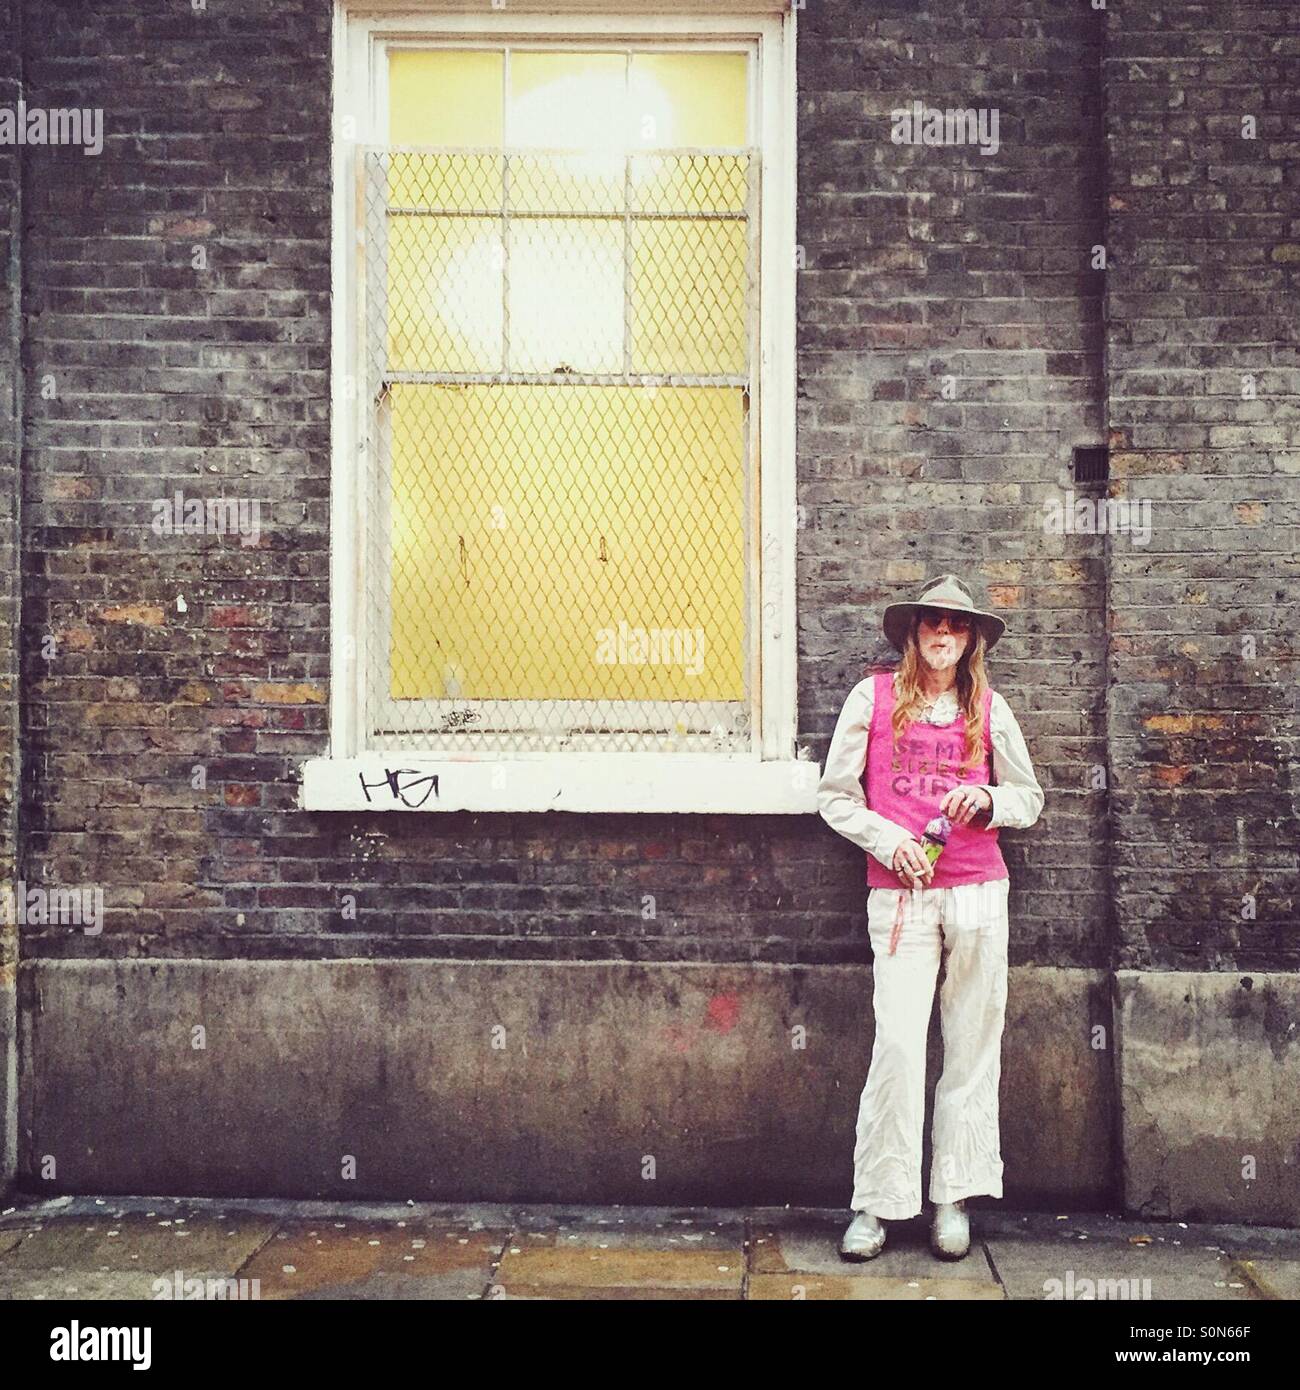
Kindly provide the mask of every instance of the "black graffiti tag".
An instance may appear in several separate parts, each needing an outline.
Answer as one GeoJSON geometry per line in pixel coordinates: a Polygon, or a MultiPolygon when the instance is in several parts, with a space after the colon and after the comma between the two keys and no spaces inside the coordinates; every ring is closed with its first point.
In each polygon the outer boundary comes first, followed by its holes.
{"type": "Polygon", "coordinates": [[[423,806],[431,794],[438,796],[439,775],[411,769],[385,769],[384,777],[378,781],[367,782],[364,772],[359,774],[360,782],[368,803],[372,802],[371,790],[387,786],[393,799],[412,809],[417,809],[423,806]],[[406,793],[415,793],[422,785],[424,790],[418,801],[409,800],[406,793]]]}

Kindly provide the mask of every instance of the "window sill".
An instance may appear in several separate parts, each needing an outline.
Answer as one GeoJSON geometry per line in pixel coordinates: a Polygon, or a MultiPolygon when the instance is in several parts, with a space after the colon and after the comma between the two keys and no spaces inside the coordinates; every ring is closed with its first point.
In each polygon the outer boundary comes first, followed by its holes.
{"type": "Polygon", "coordinates": [[[529,812],[800,814],[815,812],[820,767],[813,761],[645,754],[543,755],[505,759],[427,754],[375,753],[347,759],[315,758],[304,763],[299,805],[305,810],[529,812]]]}

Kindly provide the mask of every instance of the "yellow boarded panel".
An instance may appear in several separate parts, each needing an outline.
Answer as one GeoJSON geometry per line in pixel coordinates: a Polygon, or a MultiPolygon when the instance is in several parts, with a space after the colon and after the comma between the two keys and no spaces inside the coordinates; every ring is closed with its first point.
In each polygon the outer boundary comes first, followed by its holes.
{"type": "Polygon", "coordinates": [[[748,58],[745,53],[722,53],[632,54],[630,68],[629,115],[631,126],[629,149],[645,149],[743,147],[748,143],[748,58]]]}
{"type": "Polygon", "coordinates": [[[626,124],[627,64],[626,55],[532,52],[511,50],[508,97],[508,136],[511,147],[576,151],[561,163],[520,161],[512,165],[510,205],[518,211],[566,210],[612,213],[622,210],[626,183],[624,132],[626,124]]]}
{"type": "MultiPolygon", "coordinates": [[[[391,473],[383,484],[390,528],[390,695],[397,699],[657,701],[745,701],[745,393],[731,386],[672,387],[392,384],[383,418],[391,473]]],[[[622,373],[627,340],[633,372],[743,375],[747,369],[745,222],[680,217],[746,209],[750,178],[745,157],[663,156],[666,147],[745,145],[749,121],[746,55],[529,52],[515,48],[506,74],[503,52],[396,50],[390,64],[391,144],[574,150],[565,160],[532,154],[505,160],[495,155],[389,156],[387,238],[378,283],[387,285],[387,369],[470,373],[500,370],[508,330],[510,371],[622,373]],[[632,210],[677,216],[624,221],[629,190],[632,210]]]]}
{"type": "Polygon", "coordinates": [[[634,155],[631,160],[631,195],[633,211],[656,213],[744,213],[747,209],[751,163],[746,155],[721,155],[661,153],[634,155]]]}
{"type": "Polygon", "coordinates": [[[642,220],[633,225],[632,342],[633,371],[645,373],[735,375],[746,371],[746,276],[748,252],[745,223],[738,221],[642,220]]]}
{"type": "Polygon", "coordinates": [[[398,216],[388,218],[388,363],[391,370],[481,373],[500,371],[503,363],[504,321],[501,223],[487,220],[448,217],[398,216]]]}
{"type": "MultiPolygon", "coordinates": [[[[394,49],[389,54],[389,145],[394,146],[423,146],[501,149],[504,135],[504,52],[496,51],[394,49]]],[[[398,158],[390,167],[389,203],[396,206],[439,206],[461,211],[500,207],[504,190],[501,161],[461,156],[452,159],[420,164],[421,180],[408,179],[408,167],[398,158]]]]}
{"type": "Polygon", "coordinates": [[[395,385],[391,390],[391,695],[397,699],[744,700],[745,557],[742,390],[716,387],[682,388],[395,385]]]}
{"type": "Polygon", "coordinates": [[[529,374],[567,372],[582,374],[615,374],[623,371],[625,306],[624,228],[621,221],[528,219],[513,225],[510,252],[510,370],[529,374]]]}
{"type": "Polygon", "coordinates": [[[394,48],[389,51],[389,144],[394,145],[501,147],[504,133],[504,55],[501,51],[394,48]]]}
{"type": "Polygon", "coordinates": [[[508,129],[510,145],[544,149],[621,150],[626,126],[627,92],[627,57],[621,53],[544,52],[511,49],[507,99],[509,106],[508,129]]]}

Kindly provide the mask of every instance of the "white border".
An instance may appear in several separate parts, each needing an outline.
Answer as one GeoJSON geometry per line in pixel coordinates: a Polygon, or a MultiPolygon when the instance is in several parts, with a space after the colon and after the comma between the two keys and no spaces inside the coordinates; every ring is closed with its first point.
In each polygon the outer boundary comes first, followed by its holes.
{"type": "Polygon", "coordinates": [[[711,13],[702,2],[690,13],[636,13],[637,0],[613,13],[423,12],[378,13],[369,0],[335,0],[333,33],[333,226],[331,262],[334,287],[350,286],[357,236],[355,151],[383,131],[375,63],[383,41],[457,36],[630,39],[679,35],[684,39],[757,40],[763,159],[760,394],[759,409],[761,559],[758,569],[762,618],[755,673],[762,703],[757,755],[563,754],[505,758],[488,754],[383,753],[365,750],[358,715],[363,706],[363,646],[359,636],[364,524],[357,458],[365,406],[338,366],[353,361],[359,310],[354,294],[333,294],[331,350],[331,655],[330,756],[305,763],[301,803],[306,809],[404,809],[402,798],[366,796],[362,786],[386,767],[475,769],[456,780],[457,794],[428,798],[423,809],[668,811],[815,812],[816,765],[796,758],[797,693],[795,607],[795,222],[796,170],[795,11],[775,17],[766,3],[757,14],[711,13]]]}

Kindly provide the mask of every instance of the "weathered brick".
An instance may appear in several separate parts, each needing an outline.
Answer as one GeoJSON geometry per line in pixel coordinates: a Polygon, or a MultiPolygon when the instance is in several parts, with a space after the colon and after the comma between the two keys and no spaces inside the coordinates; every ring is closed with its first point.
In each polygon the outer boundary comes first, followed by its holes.
{"type": "MultiPolygon", "coordinates": [[[[1226,905],[1243,884],[1259,884],[1260,921],[1232,925],[1236,962],[1286,968],[1278,925],[1294,921],[1295,848],[1274,823],[1294,823],[1295,523],[1297,351],[1293,313],[1296,231],[1289,118],[1295,107],[1285,11],[1276,6],[1124,5],[820,0],[800,10],[798,271],[799,741],[823,755],[844,694],[885,648],[874,627],[881,605],[949,567],[984,585],[1012,623],[991,672],[1020,715],[1049,795],[1041,826],[1004,839],[1014,881],[1013,955],[1060,964],[1222,962],[1226,905]],[[1110,439],[1115,494],[1155,502],[1151,542],[1044,532],[1042,502],[1062,496],[1073,446],[1110,439]],[[999,108],[1000,152],[893,145],[889,111],[911,100],[999,108]],[[1257,115],[1260,140],[1240,141],[1240,114],[1257,115]]],[[[328,747],[329,617],[330,7],[321,0],[260,0],[200,14],[166,0],[114,0],[92,7],[0,0],[0,36],[23,9],[22,45],[0,43],[0,104],[25,65],[28,102],[54,104],[67,92],[106,109],[104,153],[0,150],[0,499],[0,624],[13,622],[21,573],[26,851],[67,882],[98,875],[137,895],[95,950],[262,955],[392,953],[823,960],[866,959],[861,856],[814,818],[654,816],[307,815],[296,808],[298,764],[328,747]],[[259,545],[151,531],[152,501],[202,491],[259,496],[266,524],[259,545]],[[336,909],[343,891],[359,894],[365,921],[345,924],[336,909]]],[[[20,646],[0,629],[0,847],[12,867],[20,646]]],[[[87,946],[35,931],[23,949],[55,955],[87,946]]]]}

